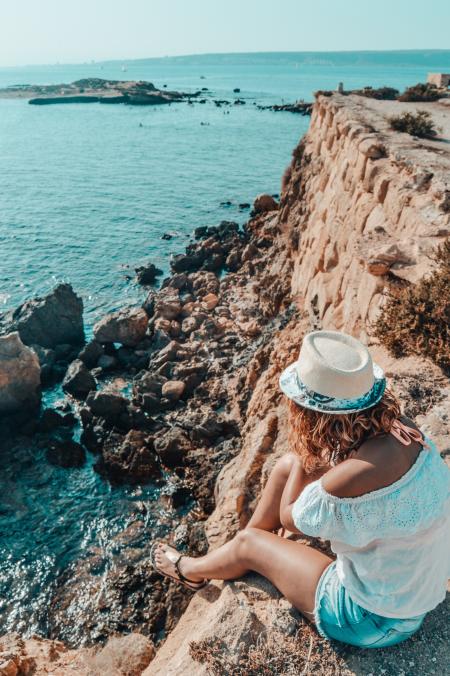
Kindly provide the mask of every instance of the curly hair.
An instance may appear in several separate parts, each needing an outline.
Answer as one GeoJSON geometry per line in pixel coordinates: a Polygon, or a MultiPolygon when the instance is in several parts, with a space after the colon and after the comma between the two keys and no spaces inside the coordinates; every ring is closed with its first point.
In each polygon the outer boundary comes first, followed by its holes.
{"type": "Polygon", "coordinates": [[[331,414],[316,411],[302,407],[289,399],[289,430],[288,437],[291,450],[300,456],[306,473],[311,474],[343,461],[348,458],[352,451],[357,450],[367,438],[390,432],[393,421],[400,416],[400,406],[398,401],[391,391],[386,390],[381,400],[374,406],[366,410],[345,414],[331,414]]]}

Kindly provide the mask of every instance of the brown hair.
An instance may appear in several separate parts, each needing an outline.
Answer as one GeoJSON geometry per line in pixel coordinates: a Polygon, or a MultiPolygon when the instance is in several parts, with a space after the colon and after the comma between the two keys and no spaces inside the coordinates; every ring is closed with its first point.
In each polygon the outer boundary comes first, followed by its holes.
{"type": "Polygon", "coordinates": [[[343,414],[332,414],[316,411],[302,407],[289,399],[289,442],[292,450],[301,457],[305,471],[309,474],[329,466],[332,461],[335,465],[348,458],[352,451],[356,450],[370,437],[390,432],[393,421],[400,416],[400,406],[396,398],[391,391],[386,390],[380,402],[371,408],[353,413],[343,414]]]}

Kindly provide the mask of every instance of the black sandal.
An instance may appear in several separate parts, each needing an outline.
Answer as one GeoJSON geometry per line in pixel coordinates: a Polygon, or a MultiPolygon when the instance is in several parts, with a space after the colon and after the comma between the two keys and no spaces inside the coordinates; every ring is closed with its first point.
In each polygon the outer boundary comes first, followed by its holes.
{"type": "Polygon", "coordinates": [[[156,550],[160,543],[161,542],[156,542],[151,546],[150,558],[153,568],[160,574],[173,580],[194,591],[198,591],[208,584],[209,580],[195,581],[190,580],[184,576],[180,570],[180,562],[183,557],[184,556],[168,545],[171,550],[165,550],[164,552],[168,559],[174,564],[178,577],[172,575],[161,570],[157,565],[155,559],[156,550]]]}

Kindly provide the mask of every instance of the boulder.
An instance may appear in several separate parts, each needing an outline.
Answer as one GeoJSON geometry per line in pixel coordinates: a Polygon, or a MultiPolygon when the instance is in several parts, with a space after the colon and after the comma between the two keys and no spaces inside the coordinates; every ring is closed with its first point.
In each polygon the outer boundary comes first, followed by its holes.
{"type": "Polygon", "coordinates": [[[89,668],[89,673],[93,676],[141,676],[142,672],[149,664],[155,655],[155,648],[152,642],[149,638],[137,633],[132,633],[127,635],[114,637],[110,638],[104,647],[91,657],[84,658],[89,668]]]}
{"type": "Polygon", "coordinates": [[[75,294],[70,284],[59,284],[52,292],[41,298],[40,297],[27,301],[13,312],[3,316],[0,322],[6,332],[19,331],[22,342],[28,345],[37,344],[46,348],[53,348],[59,344],[79,345],[84,342],[83,313],[83,303],[81,298],[75,294]]]}
{"type": "Polygon", "coordinates": [[[39,360],[35,352],[30,348],[24,345],[17,331],[0,337],[0,414],[26,408],[34,408],[40,403],[40,369],[39,360]]]}
{"type": "Polygon", "coordinates": [[[196,252],[191,254],[183,254],[173,255],[170,260],[170,264],[171,268],[174,272],[189,272],[197,270],[201,266],[203,262],[203,256],[199,253],[196,252]]]}
{"type": "Polygon", "coordinates": [[[260,214],[268,212],[268,211],[277,210],[279,206],[275,199],[271,195],[267,194],[259,194],[255,199],[253,205],[253,214],[260,214]]]}
{"type": "Polygon", "coordinates": [[[119,343],[126,346],[135,346],[144,338],[148,323],[148,314],[141,308],[126,308],[109,314],[94,325],[94,336],[97,341],[101,343],[119,343]]]}
{"type": "Polygon", "coordinates": [[[153,448],[152,439],[145,432],[131,429],[125,437],[117,433],[111,433],[104,443],[102,450],[102,459],[94,466],[98,472],[116,482],[140,483],[160,477],[161,472],[157,458],[153,448]]]}
{"type": "Polygon", "coordinates": [[[72,440],[55,439],[50,439],[46,455],[47,459],[50,463],[64,468],[79,467],[83,465],[86,459],[85,449],[78,443],[72,440]]]}
{"type": "Polygon", "coordinates": [[[102,345],[98,342],[94,340],[90,340],[78,354],[78,358],[89,368],[94,368],[97,364],[98,360],[104,353],[104,349],[102,345]]]}
{"type": "Polygon", "coordinates": [[[160,291],[155,301],[155,314],[159,317],[170,320],[176,319],[180,313],[182,308],[178,290],[170,287],[167,287],[160,291]]]}
{"type": "Polygon", "coordinates": [[[214,310],[218,304],[219,303],[219,299],[217,295],[213,293],[209,293],[204,296],[202,300],[202,304],[203,308],[209,311],[214,310]]]}
{"type": "Polygon", "coordinates": [[[162,389],[162,396],[166,398],[170,401],[175,402],[179,400],[182,396],[185,390],[185,382],[178,380],[170,380],[163,384],[162,389]]]}
{"type": "Polygon", "coordinates": [[[88,396],[86,402],[87,407],[95,417],[103,418],[113,424],[123,415],[126,414],[129,402],[126,398],[116,393],[103,391],[105,392],[91,392],[88,396]]]}
{"type": "Polygon", "coordinates": [[[97,385],[95,379],[85,365],[79,358],[69,365],[65,376],[63,380],[62,387],[64,391],[78,398],[82,399],[91,391],[96,389],[97,385]]]}
{"type": "Polygon", "coordinates": [[[191,449],[191,444],[187,436],[180,427],[173,427],[163,433],[154,439],[154,446],[156,451],[160,458],[163,465],[169,468],[174,468],[182,464],[187,453],[191,449]]]}

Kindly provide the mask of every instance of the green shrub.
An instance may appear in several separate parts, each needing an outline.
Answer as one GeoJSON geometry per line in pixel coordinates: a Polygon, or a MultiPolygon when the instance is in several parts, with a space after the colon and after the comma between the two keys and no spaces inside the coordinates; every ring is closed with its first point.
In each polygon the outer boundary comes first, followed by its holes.
{"type": "Polygon", "coordinates": [[[387,300],[374,326],[374,333],[394,356],[419,355],[430,358],[447,372],[450,372],[450,238],[434,252],[433,258],[437,264],[436,269],[417,283],[400,288],[392,287],[387,293],[387,300]]]}
{"type": "Polygon", "coordinates": [[[375,89],[369,86],[359,90],[353,90],[352,93],[369,98],[380,100],[396,100],[399,94],[398,90],[394,88],[385,86],[375,89]]]}
{"type": "Polygon", "coordinates": [[[423,138],[434,138],[437,134],[437,130],[429,112],[425,111],[417,111],[415,114],[410,112],[405,112],[400,115],[391,117],[389,119],[390,125],[393,130],[401,132],[405,132],[411,135],[423,138]]]}
{"type": "Polygon", "coordinates": [[[399,101],[406,102],[428,102],[435,101],[443,96],[434,85],[422,83],[417,83],[416,85],[406,88],[404,92],[398,98],[399,101]]]}

